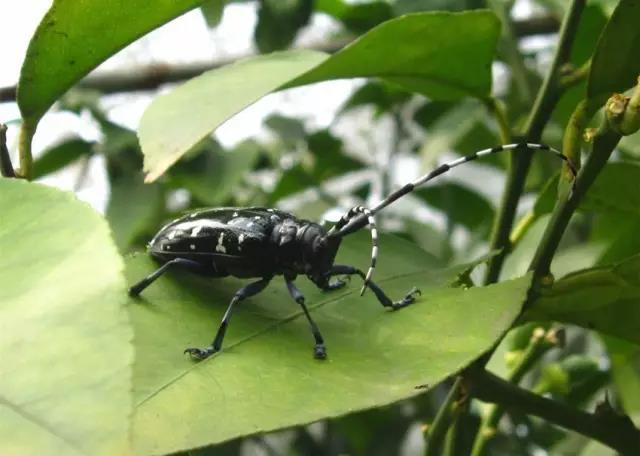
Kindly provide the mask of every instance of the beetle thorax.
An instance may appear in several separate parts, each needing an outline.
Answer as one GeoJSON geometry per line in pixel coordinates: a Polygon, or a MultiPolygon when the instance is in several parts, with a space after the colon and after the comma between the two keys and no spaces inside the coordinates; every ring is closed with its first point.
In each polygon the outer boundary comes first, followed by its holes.
{"type": "Polygon", "coordinates": [[[293,273],[314,276],[324,274],[331,268],[338,246],[334,241],[328,242],[325,231],[319,224],[298,220],[288,219],[275,226],[272,233],[271,242],[277,246],[280,262],[288,268],[293,273]]]}

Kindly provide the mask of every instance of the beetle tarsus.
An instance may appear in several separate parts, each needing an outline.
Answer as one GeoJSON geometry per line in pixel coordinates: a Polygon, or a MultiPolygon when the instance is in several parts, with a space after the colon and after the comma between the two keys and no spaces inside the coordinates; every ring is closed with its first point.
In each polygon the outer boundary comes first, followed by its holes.
{"type": "Polygon", "coordinates": [[[215,348],[211,346],[203,349],[199,348],[188,348],[184,350],[184,353],[190,355],[191,359],[198,361],[204,360],[216,352],[215,348]]]}
{"type": "Polygon", "coordinates": [[[328,283],[324,289],[322,290],[327,291],[331,291],[340,289],[344,287],[350,279],[350,277],[348,276],[344,276],[343,278],[337,279],[333,282],[328,283]]]}
{"type": "Polygon", "coordinates": [[[322,344],[316,344],[314,348],[314,358],[319,360],[323,360],[327,358],[326,349],[326,347],[322,344]]]}
{"type": "Polygon", "coordinates": [[[415,302],[416,297],[421,295],[421,291],[417,288],[413,287],[405,296],[402,300],[397,301],[392,304],[392,309],[397,310],[407,306],[415,302]]]}
{"type": "Polygon", "coordinates": [[[314,356],[317,359],[326,359],[326,349],[323,338],[316,324],[313,320],[305,304],[305,299],[302,293],[295,285],[293,281],[285,278],[285,282],[288,290],[291,296],[301,307],[309,324],[315,341],[314,356]]]}

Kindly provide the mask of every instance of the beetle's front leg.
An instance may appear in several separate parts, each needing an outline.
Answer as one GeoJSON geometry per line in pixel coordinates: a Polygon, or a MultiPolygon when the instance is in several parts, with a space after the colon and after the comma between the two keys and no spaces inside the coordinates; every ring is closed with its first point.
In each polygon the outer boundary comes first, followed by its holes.
{"type": "Polygon", "coordinates": [[[316,324],[312,319],[310,314],[305,304],[305,299],[302,293],[295,285],[292,280],[285,279],[287,288],[292,298],[301,306],[306,317],[309,323],[315,340],[314,355],[316,359],[326,359],[326,349],[323,338],[316,324]]]}
{"type": "Polygon", "coordinates": [[[187,348],[183,353],[188,353],[193,359],[202,360],[217,352],[221,349],[223,341],[232,313],[234,305],[246,298],[257,294],[267,286],[271,279],[271,276],[258,281],[251,283],[237,291],[233,297],[223,317],[214,339],[210,346],[203,348],[187,348]]]}
{"type": "MultiPolygon", "coordinates": [[[[403,298],[397,301],[392,301],[380,287],[374,282],[370,281],[368,285],[378,300],[383,306],[396,310],[406,306],[414,302],[416,297],[421,294],[420,290],[414,286],[403,298]]],[[[327,278],[334,275],[359,275],[364,280],[366,276],[364,272],[352,266],[344,265],[333,265],[327,276],[327,278]]]]}

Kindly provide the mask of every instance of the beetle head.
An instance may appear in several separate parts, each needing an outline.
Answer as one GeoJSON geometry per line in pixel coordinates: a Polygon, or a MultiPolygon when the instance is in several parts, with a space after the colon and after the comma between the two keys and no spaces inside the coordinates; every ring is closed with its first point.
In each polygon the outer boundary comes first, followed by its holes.
{"type": "Polygon", "coordinates": [[[325,230],[320,226],[315,224],[310,224],[305,228],[302,238],[302,244],[304,247],[304,261],[307,269],[306,274],[314,281],[322,280],[331,268],[340,245],[341,238],[329,238],[326,234],[325,230]]]}

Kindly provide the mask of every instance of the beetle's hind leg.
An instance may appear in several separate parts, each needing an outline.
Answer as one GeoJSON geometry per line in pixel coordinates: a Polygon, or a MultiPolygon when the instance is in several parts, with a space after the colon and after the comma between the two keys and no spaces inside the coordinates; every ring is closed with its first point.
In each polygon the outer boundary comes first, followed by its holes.
{"type": "MultiPolygon", "coordinates": [[[[396,310],[405,307],[414,302],[416,297],[421,294],[420,290],[414,286],[403,298],[397,301],[392,301],[380,287],[374,282],[370,281],[368,285],[378,300],[383,306],[396,310]]],[[[340,275],[359,275],[363,280],[367,277],[364,272],[352,266],[344,265],[333,265],[327,276],[340,275]]]]}
{"type": "Polygon", "coordinates": [[[130,296],[137,296],[170,268],[173,266],[179,266],[193,270],[203,269],[201,264],[191,260],[180,258],[175,258],[165,263],[155,271],[129,288],[128,292],[130,296]]]}
{"type": "Polygon", "coordinates": [[[313,336],[315,340],[314,355],[315,359],[326,359],[326,349],[323,338],[316,324],[312,319],[310,314],[305,304],[305,299],[302,293],[295,285],[293,281],[285,279],[288,291],[293,299],[301,306],[310,325],[313,336]]]}
{"type": "Polygon", "coordinates": [[[188,348],[183,352],[189,354],[193,359],[202,360],[219,351],[220,351],[227,328],[232,315],[234,305],[248,297],[258,294],[267,286],[271,279],[271,276],[249,284],[237,291],[233,297],[223,317],[214,339],[210,346],[203,348],[188,348]]]}

